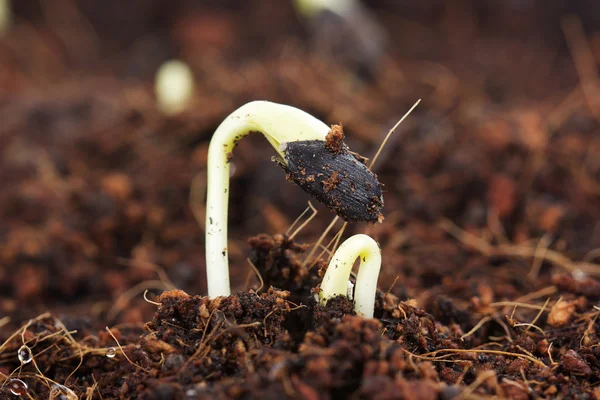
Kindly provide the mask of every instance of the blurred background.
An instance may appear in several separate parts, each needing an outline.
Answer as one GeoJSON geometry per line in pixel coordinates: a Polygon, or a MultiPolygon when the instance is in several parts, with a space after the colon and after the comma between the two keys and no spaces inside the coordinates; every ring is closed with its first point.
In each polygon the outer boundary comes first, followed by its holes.
{"type": "MultiPolygon", "coordinates": [[[[369,232],[382,244],[384,259],[381,284],[384,291],[398,275],[403,283],[391,289],[401,297],[417,297],[423,306],[440,293],[469,299],[483,283],[496,282],[497,296],[513,296],[549,282],[548,265],[540,265],[533,275],[527,275],[529,263],[475,257],[439,226],[446,220],[495,242],[531,243],[544,236],[546,245],[580,260],[600,245],[600,81],[600,4],[594,0],[376,0],[366,1],[106,0],[0,0],[0,281],[0,311],[23,320],[45,310],[84,314],[110,321],[143,322],[154,309],[140,300],[144,289],[162,290],[173,286],[197,294],[205,294],[203,228],[187,201],[193,179],[202,190],[208,140],[223,118],[247,101],[263,99],[294,105],[331,124],[342,122],[351,148],[369,158],[374,155],[388,131],[418,98],[423,102],[392,136],[374,168],[385,185],[385,223],[378,225],[351,224],[345,232],[369,232]],[[170,59],[182,60],[193,75],[192,95],[178,112],[166,112],[159,105],[154,83],[160,66],[170,59]],[[136,300],[141,307],[124,307],[136,300]]],[[[286,181],[283,172],[269,160],[273,153],[261,136],[244,139],[234,152],[230,215],[232,282],[239,291],[258,285],[245,260],[249,250],[246,239],[259,233],[283,233],[307,206],[308,196],[286,181]]],[[[319,213],[295,240],[313,244],[334,216],[318,206],[319,213]]]]}

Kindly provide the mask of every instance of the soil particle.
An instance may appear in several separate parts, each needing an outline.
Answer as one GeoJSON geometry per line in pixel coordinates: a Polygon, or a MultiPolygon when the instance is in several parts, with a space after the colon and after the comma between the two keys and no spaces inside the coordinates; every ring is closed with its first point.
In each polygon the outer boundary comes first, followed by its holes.
{"type": "Polygon", "coordinates": [[[317,285],[320,280],[318,276],[318,268],[309,269],[303,262],[302,256],[308,246],[296,243],[285,235],[277,234],[273,236],[261,234],[247,239],[251,249],[249,256],[250,260],[259,272],[263,280],[265,287],[287,288],[294,293],[294,301],[305,302],[309,295],[311,288],[317,285]]]}
{"type": "Polygon", "coordinates": [[[354,315],[354,304],[344,296],[339,296],[328,300],[326,306],[319,305],[315,305],[314,310],[314,325],[318,327],[331,321],[341,321],[345,315],[354,315]]]}
{"type": "MultiPolygon", "coordinates": [[[[435,346],[441,344],[439,334],[436,325],[432,316],[422,310],[403,302],[399,302],[393,298],[383,304],[383,311],[379,307],[379,299],[376,308],[376,313],[382,313],[381,318],[385,325],[385,335],[390,339],[398,342],[418,352],[427,352],[435,346]]],[[[455,344],[446,344],[450,347],[455,347],[455,344]]],[[[385,298],[390,298],[389,293],[385,298]]]]}
{"type": "Polygon", "coordinates": [[[323,180],[323,189],[325,193],[327,193],[335,189],[340,181],[339,174],[336,170],[327,179],[323,180]]]}
{"type": "Polygon", "coordinates": [[[456,398],[460,395],[461,391],[461,387],[454,385],[450,385],[448,386],[447,386],[441,391],[440,396],[440,400],[451,400],[456,398]]]}
{"type": "Polygon", "coordinates": [[[592,374],[592,370],[588,364],[581,356],[581,355],[574,350],[570,348],[563,356],[560,361],[560,365],[563,370],[568,373],[575,375],[589,376],[592,374]]]}
{"type": "Polygon", "coordinates": [[[161,294],[157,299],[158,302],[162,304],[162,303],[167,301],[172,298],[177,299],[185,299],[190,297],[187,293],[181,290],[175,289],[174,290],[166,291],[161,294]]]}
{"type": "Polygon", "coordinates": [[[572,293],[581,294],[591,299],[600,299],[600,281],[590,278],[586,278],[578,280],[567,274],[560,274],[552,277],[552,283],[562,290],[572,293]]]}
{"type": "Polygon", "coordinates": [[[531,399],[526,388],[524,385],[520,385],[508,384],[505,383],[500,385],[507,399],[522,400],[526,400],[531,399]]]}
{"type": "MultiPolygon", "coordinates": [[[[198,383],[226,378],[243,366],[249,350],[261,349],[266,352],[268,348],[289,349],[289,335],[282,325],[291,308],[287,300],[288,292],[269,289],[266,293],[259,295],[251,292],[213,299],[199,296],[190,296],[180,291],[167,292],[159,297],[160,305],[153,320],[146,327],[148,333],[142,337],[139,353],[153,365],[163,365],[160,369],[161,382],[177,379],[181,382],[198,383]]],[[[143,386],[135,388],[144,394],[145,398],[158,398],[165,393],[171,393],[171,388],[163,385],[154,386],[151,380],[145,380],[143,386]]],[[[128,390],[122,391],[121,396],[133,395],[133,386],[128,390]]]]}
{"type": "Polygon", "coordinates": [[[403,379],[397,380],[388,379],[402,372],[396,367],[406,367],[405,363],[392,362],[392,355],[401,350],[402,346],[381,336],[381,323],[375,320],[366,320],[357,316],[345,315],[339,323],[331,320],[306,336],[304,343],[300,347],[298,356],[305,366],[310,360],[311,369],[293,371],[298,373],[302,380],[308,383],[320,393],[336,394],[338,396],[347,396],[356,391],[372,394],[374,382],[384,383],[379,392],[377,398],[397,398],[399,392],[405,393],[407,398],[437,398],[440,388],[435,381],[427,379],[417,382],[403,379]],[[362,376],[360,381],[352,377],[362,376]]]}
{"type": "Polygon", "coordinates": [[[499,218],[503,218],[512,213],[516,205],[517,200],[516,197],[516,183],[508,176],[497,174],[492,177],[488,187],[487,198],[490,208],[496,212],[499,218]]]}
{"type": "Polygon", "coordinates": [[[516,352],[520,351],[524,351],[528,353],[533,353],[536,349],[536,344],[534,340],[529,336],[524,333],[518,335],[514,340],[508,350],[516,352]]]}
{"type": "MultiPolygon", "coordinates": [[[[286,299],[289,294],[271,289],[261,296],[250,293],[210,300],[205,297],[189,296],[179,291],[172,291],[160,297],[161,303],[141,345],[139,358],[145,360],[143,365],[162,365],[160,372],[147,377],[143,371],[138,372],[139,379],[131,379],[121,387],[120,395],[126,397],[137,391],[141,398],[159,398],[193,391],[196,398],[239,398],[249,395],[266,399],[298,396],[314,399],[348,397],[356,394],[366,398],[398,399],[398,392],[406,399],[437,399],[443,387],[438,381],[435,364],[428,362],[420,363],[416,378],[412,363],[407,362],[403,345],[382,335],[383,324],[378,320],[366,319],[352,315],[352,303],[342,297],[330,300],[328,306],[309,305],[315,312],[316,327],[305,334],[296,352],[289,352],[289,347],[276,345],[283,340],[267,341],[264,332],[279,332],[279,338],[289,338],[281,324],[282,320],[293,314],[286,299]],[[264,320],[275,318],[275,324],[263,328],[264,320]]],[[[263,236],[260,243],[269,244],[263,236]]]]}
{"type": "Polygon", "coordinates": [[[133,187],[131,181],[127,175],[120,173],[115,173],[105,176],[101,183],[103,190],[112,197],[118,200],[123,201],[127,200],[131,195],[133,191],[133,187]]]}
{"type": "Polygon", "coordinates": [[[325,141],[325,145],[331,152],[336,154],[340,153],[344,145],[343,138],[344,140],[344,134],[342,124],[332,125],[330,130],[326,137],[325,141]]]}
{"type": "Polygon", "coordinates": [[[522,371],[527,371],[529,366],[530,366],[530,362],[526,360],[518,359],[514,359],[509,365],[506,369],[506,373],[511,375],[518,376],[521,372],[522,371]]]}
{"type": "Polygon", "coordinates": [[[471,321],[471,316],[468,311],[460,307],[460,305],[445,296],[440,296],[435,299],[433,306],[433,315],[438,321],[442,319],[444,323],[457,323],[462,325],[471,321]]]}
{"type": "Polygon", "coordinates": [[[548,324],[553,327],[558,327],[566,325],[570,321],[571,317],[575,311],[575,305],[570,301],[560,301],[552,307],[547,319],[548,324]]]}

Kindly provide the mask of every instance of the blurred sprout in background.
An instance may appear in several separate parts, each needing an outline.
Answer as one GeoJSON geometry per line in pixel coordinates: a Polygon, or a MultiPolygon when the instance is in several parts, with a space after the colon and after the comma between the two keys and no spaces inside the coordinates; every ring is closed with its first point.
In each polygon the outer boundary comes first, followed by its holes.
{"type": "Polygon", "coordinates": [[[186,110],[190,105],[194,92],[194,76],[189,66],[181,60],[170,60],[161,65],[156,75],[155,86],[155,91],[157,106],[160,111],[167,115],[172,115],[180,113],[186,110]]]}
{"type": "Polygon", "coordinates": [[[374,76],[377,65],[385,51],[386,35],[378,20],[357,0],[294,0],[294,5],[297,12],[308,25],[314,45],[320,55],[336,58],[338,62],[343,63],[359,77],[365,79],[370,79],[374,76]]]}
{"type": "Polygon", "coordinates": [[[294,0],[294,4],[298,12],[305,17],[309,18],[313,18],[321,12],[327,10],[341,16],[347,15],[351,13],[353,8],[359,7],[360,5],[357,1],[353,0],[294,0]]]}
{"type": "Polygon", "coordinates": [[[4,34],[10,27],[12,20],[12,12],[11,7],[10,0],[0,0],[0,35],[4,34]]]}

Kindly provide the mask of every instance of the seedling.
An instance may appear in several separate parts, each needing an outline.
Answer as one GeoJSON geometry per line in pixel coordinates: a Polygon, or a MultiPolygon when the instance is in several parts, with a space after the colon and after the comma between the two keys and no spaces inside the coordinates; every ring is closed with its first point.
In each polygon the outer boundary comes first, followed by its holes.
{"type": "Polygon", "coordinates": [[[344,219],[352,221],[376,221],[382,219],[381,210],[383,203],[380,183],[356,155],[350,152],[337,131],[332,134],[330,127],[311,115],[294,107],[263,101],[254,101],[243,106],[227,117],[216,130],[209,145],[208,162],[206,221],[206,260],[208,291],[210,297],[230,295],[228,264],[227,225],[230,168],[229,164],[235,144],[251,132],[261,132],[278,154],[276,162],[288,172],[288,178],[296,183],[303,189],[344,219]]]}
{"type": "Polygon", "coordinates": [[[356,258],[361,258],[354,291],[354,308],[356,313],[367,318],[373,318],[376,288],[381,264],[381,252],[377,243],[369,236],[362,234],[357,234],[343,242],[333,256],[328,267],[320,287],[319,299],[321,304],[325,305],[329,299],[339,296],[346,296],[348,291],[348,285],[351,271],[356,258]]]}

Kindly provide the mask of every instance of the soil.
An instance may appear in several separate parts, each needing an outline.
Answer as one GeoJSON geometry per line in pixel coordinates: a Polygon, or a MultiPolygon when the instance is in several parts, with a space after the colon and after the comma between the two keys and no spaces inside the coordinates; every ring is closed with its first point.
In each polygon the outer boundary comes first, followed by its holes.
{"type": "Polygon", "coordinates": [[[343,125],[332,125],[330,130],[326,137],[325,146],[333,153],[340,153],[344,144],[343,140],[344,138],[343,125]]]}
{"type": "Polygon", "coordinates": [[[600,264],[600,122],[598,66],[600,62],[600,13],[595,2],[556,0],[544,2],[421,2],[363,1],[371,15],[345,25],[336,15],[321,16],[318,24],[298,17],[289,2],[195,1],[103,2],[21,0],[14,2],[14,25],[0,40],[0,399],[142,399],[245,398],[510,399],[600,398],[600,264]],[[372,167],[383,187],[385,221],[380,224],[332,222],[333,214],[321,205],[308,224],[294,222],[311,199],[271,163],[272,150],[258,134],[241,141],[233,153],[229,220],[230,272],[234,296],[212,299],[206,298],[202,200],[189,205],[189,194],[204,193],[208,140],[224,117],[249,100],[266,99],[300,107],[328,123],[343,122],[347,145],[361,155],[374,155],[391,127],[421,97],[422,102],[389,139],[372,167]],[[366,232],[381,244],[383,263],[373,320],[355,316],[352,303],[342,296],[321,307],[315,300],[329,254],[343,225],[343,238],[366,232]],[[197,87],[191,108],[178,116],[164,116],[157,110],[152,91],[153,73],[164,60],[173,57],[184,59],[194,71],[197,87]],[[374,29],[388,38],[371,42],[362,40],[374,29]]]}

